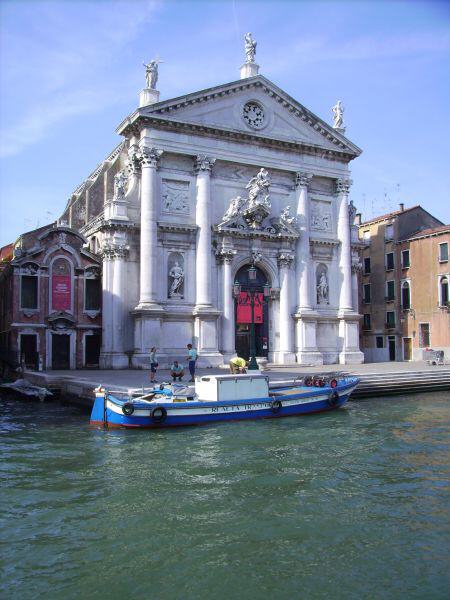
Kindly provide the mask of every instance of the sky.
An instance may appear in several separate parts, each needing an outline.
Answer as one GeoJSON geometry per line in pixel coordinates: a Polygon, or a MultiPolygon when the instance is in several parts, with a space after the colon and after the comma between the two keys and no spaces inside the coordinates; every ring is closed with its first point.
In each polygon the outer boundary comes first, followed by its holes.
{"type": "Polygon", "coordinates": [[[345,108],[346,136],[364,150],[362,155],[350,163],[352,178],[351,198],[366,219],[397,209],[400,201],[407,207],[419,204],[444,223],[450,223],[450,2],[426,1],[391,2],[385,1],[249,1],[79,0],[75,1],[1,0],[0,13],[0,247],[14,240],[23,232],[50,222],[61,216],[69,196],[122,139],[114,132],[118,124],[137,108],[139,91],[145,86],[145,72],[142,62],[161,56],[158,86],[162,100],[238,79],[240,67],[244,60],[243,34],[250,30],[258,43],[256,58],[261,73],[325,121],[332,123],[331,107],[341,98],[345,108]]]}

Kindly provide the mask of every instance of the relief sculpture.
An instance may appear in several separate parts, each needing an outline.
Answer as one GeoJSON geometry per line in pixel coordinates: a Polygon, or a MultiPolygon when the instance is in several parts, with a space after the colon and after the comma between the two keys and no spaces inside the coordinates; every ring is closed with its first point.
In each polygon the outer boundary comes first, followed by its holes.
{"type": "Polygon", "coordinates": [[[162,185],[162,210],[165,212],[177,214],[189,214],[189,183],[181,181],[173,181],[163,180],[162,185]]]}
{"type": "Polygon", "coordinates": [[[311,206],[310,225],[311,229],[322,231],[332,231],[331,218],[331,211],[330,207],[328,203],[324,203],[314,202],[311,206]]]}

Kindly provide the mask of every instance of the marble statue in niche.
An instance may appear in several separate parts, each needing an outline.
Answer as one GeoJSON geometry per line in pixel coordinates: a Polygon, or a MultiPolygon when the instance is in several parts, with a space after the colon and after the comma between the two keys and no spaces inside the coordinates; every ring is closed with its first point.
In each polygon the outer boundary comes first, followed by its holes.
{"type": "Polygon", "coordinates": [[[164,212],[179,214],[189,214],[189,182],[163,180],[162,185],[162,208],[164,212]]]}
{"type": "Polygon", "coordinates": [[[168,286],[168,298],[184,298],[184,280],[185,276],[183,268],[184,261],[182,255],[178,253],[172,253],[169,257],[169,266],[168,277],[169,281],[168,286]]]}
{"type": "Polygon", "coordinates": [[[327,275],[327,267],[322,264],[317,267],[316,276],[317,304],[329,304],[329,287],[327,275]]]}

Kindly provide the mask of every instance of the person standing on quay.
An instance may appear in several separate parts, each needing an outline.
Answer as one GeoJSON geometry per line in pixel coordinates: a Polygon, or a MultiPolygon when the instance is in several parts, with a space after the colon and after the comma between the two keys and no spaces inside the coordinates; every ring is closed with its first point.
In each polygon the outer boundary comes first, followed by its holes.
{"type": "Polygon", "coordinates": [[[187,344],[188,352],[188,356],[189,370],[191,377],[190,382],[194,382],[195,380],[195,372],[197,356],[197,352],[192,346],[192,344],[187,344]]]}
{"type": "Polygon", "coordinates": [[[158,365],[158,361],[156,351],[156,347],[152,347],[150,351],[150,382],[152,383],[156,383],[157,381],[155,378],[158,365]]]}

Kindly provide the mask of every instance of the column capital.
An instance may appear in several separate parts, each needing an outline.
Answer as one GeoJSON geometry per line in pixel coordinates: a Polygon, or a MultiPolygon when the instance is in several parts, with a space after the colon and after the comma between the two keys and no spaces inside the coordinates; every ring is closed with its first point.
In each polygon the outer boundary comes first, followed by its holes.
{"type": "Polygon", "coordinates": [[[280,268],[287,268],[289,269],[293,263],[295,259],[294,254],[293,254],[289,252],[280,252],[277,257],[277,261],[280,268]]]}
{"type": "Polygon", "coordinates": [[[340,178],[336,179],[336,190],[337,194],[348,194],[351,186],[353,182],[352,181],[351,179],[347,178],[340,178]]]}
{"type": "Polygon", "coordinates": [[[148,167],[157,168],[160,158],[164,151],[151,147],[143,146],[140,153],[141,157],[142,167],[148,167]]]}
{"type": "Polygon", "coordinates": [[[302,187],[308,188],[311,182],[313,175],[312,173],[304,172],[296,172],[295,175],[294,185],[295,189],[302,187]]]}
{"type": "Polygon", "coordinates": [[[236,254],[236,250],[226,248],[222,248],[217,250],[215,254],[216,260],[219,264],[225,263],[230,265],[233,259],[236,254]]]}
{"type": "Polygon", "coordinates": [[[196,173],[200,172],[201,171],[205,171],[210,172],[216,161],[216,159],[205,155],[197,155],[194,169],[196,173]]]}
{"type": "Polygon", "coordinates": [[[103,245],[100,255],[102,256],[103,260],[115,260],[120,259],[124,260],[127,259],[129,252],[129,246],[126,244],[107,244],[109,243],[103,245]]]}

